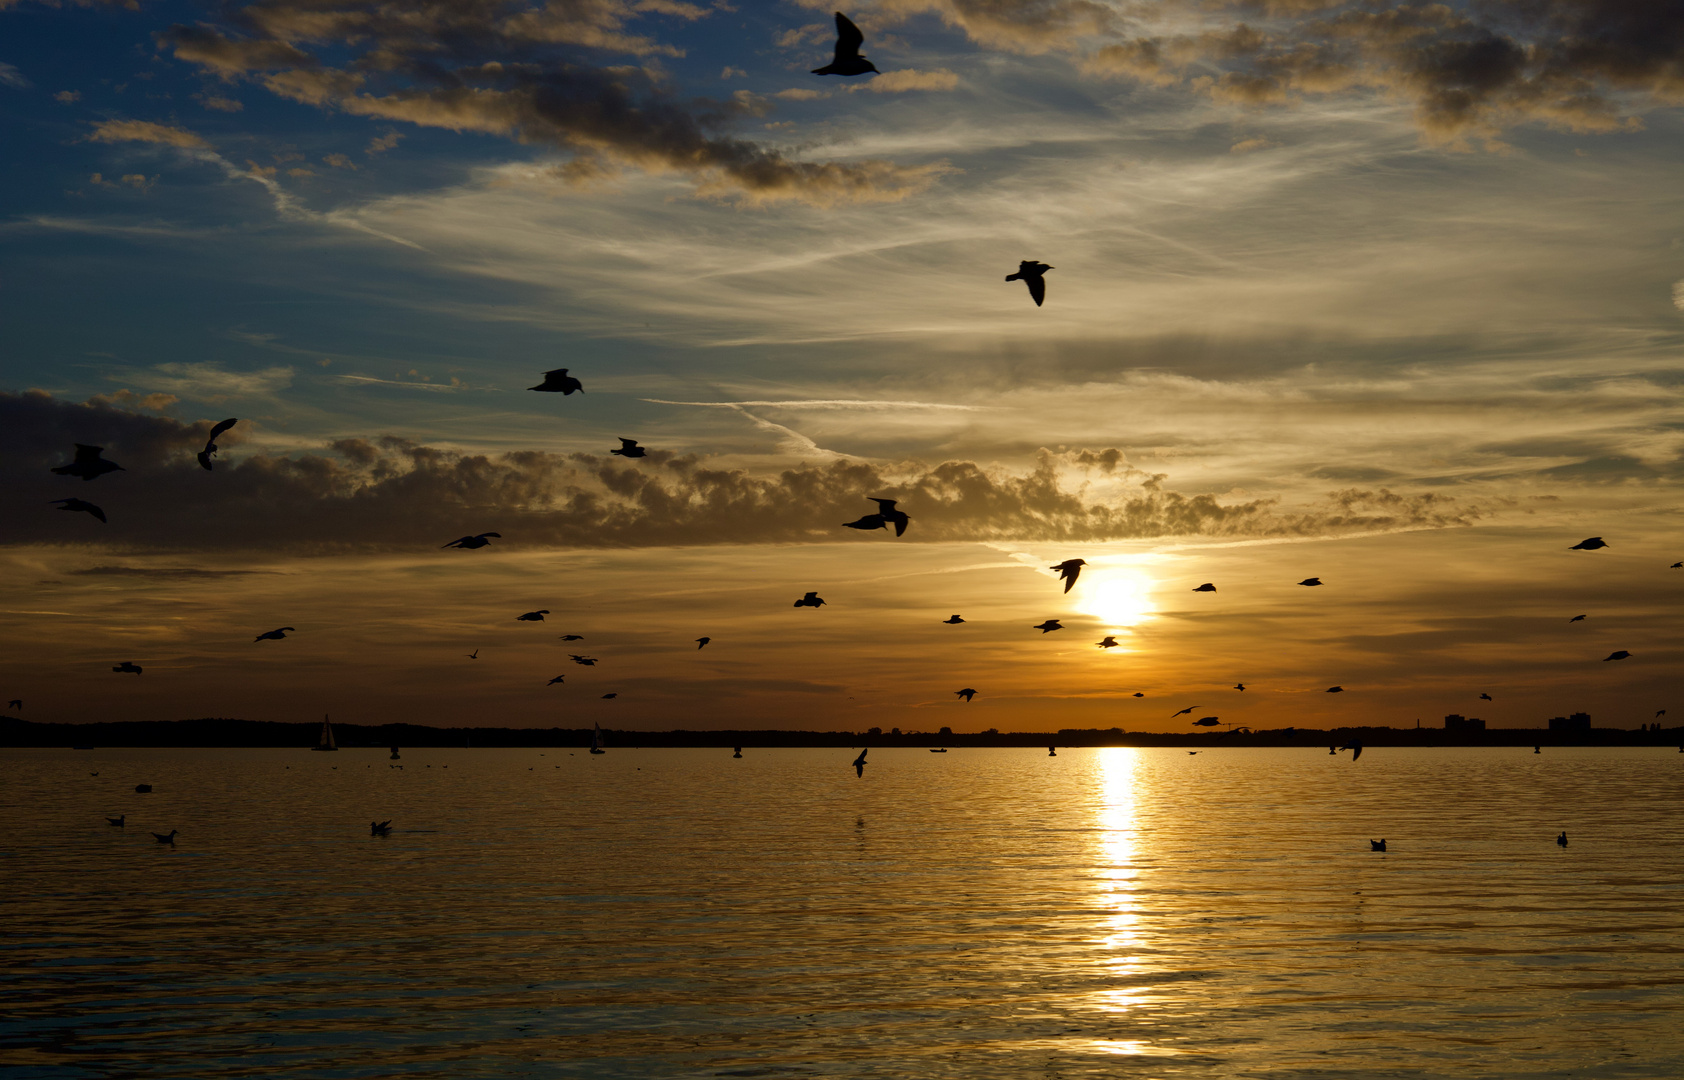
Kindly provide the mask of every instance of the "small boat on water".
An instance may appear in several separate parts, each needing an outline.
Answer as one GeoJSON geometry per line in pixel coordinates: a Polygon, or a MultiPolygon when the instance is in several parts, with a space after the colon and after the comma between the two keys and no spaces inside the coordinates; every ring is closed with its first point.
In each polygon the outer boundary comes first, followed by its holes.
{"type": "Polygon", "coordinates": [[[594,729],[592,742],[589,753],[593,755],[598,755],[606,753],[601,744],[603,740],[600,725],[596,724],[594,729]]]}
{"type": "Polygon", "coordinates": [[[338,748],[336,744],[330,722],[325,713],[318,745],[311,749],[318,751],[336,751],[338,748]]]}

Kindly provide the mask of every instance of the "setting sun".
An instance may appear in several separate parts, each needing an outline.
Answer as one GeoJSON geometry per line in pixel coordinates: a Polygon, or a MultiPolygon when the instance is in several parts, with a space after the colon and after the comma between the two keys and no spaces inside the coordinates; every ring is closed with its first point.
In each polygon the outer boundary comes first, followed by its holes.
{"type": "Polygon", "coordinates": [[[1151,599],[1151,591],[1154,581],[1149,575],[1137,569],[1123,567],[1105,568],[1087,571],[1094,579],[1077,606],[1078,611],[1101,620],[1107,628],[1130,628],[1155,614],[1158,609],[1151,599]]]}

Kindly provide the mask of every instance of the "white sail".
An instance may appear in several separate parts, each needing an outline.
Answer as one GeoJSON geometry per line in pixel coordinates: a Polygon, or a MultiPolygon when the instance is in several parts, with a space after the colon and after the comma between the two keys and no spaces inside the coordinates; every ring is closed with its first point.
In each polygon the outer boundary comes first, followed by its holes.
{"type": "Polygon", "coordinates": [[[325,713],[318,746],[313,749],[319,751],[336,751],[337,747],[328,717],[325,713]]]}

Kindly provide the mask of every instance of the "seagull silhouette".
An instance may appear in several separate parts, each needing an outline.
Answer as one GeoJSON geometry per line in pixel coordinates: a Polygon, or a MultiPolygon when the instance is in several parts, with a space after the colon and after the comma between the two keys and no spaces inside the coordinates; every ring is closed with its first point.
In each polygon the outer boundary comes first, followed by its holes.
{"type": "Polygon", "coordinates": [[[1221,724],[1219,717],[1211,716],[1198,719],[1190,722],[1196,726],[1217,726],[1221,724]]]}
{"type": "Polygon", "coordinates": [[[288,626],[269,631],[258,635],[254,640],[254,642],[265,640],[285,640],[286,631],[296,632],[295,628],[288,626]]]}
{"type": "Polygon", "coordinates": [[[22,710],[23,704],[22,699],[11,699],[8,704],[7,708],[10,709],[14,708],[20,711],[22,710]]]}
{"type": "Polygon", "coordinates": [[[1095,646],[1101,649],[1108,649],[1120,646],[1115,639],[1114,635],[1107,635],[1095,646]]]}
{"type": "Polygon", "coordinates": [[[516,617],[515,621],[521,621],[538,622],[545,621],[543,617],[549,613],[549,609],[541,609],[528,612],[516,617]]]}
{"type": "Polygon", "coordinates": [[[1632,654],[1625,650],[1616,650],[1607,657],[1605,657],[1603,662],[1618,660],[1629,658],[1632,654]]]}
{"type": "Polygon", "coordinates": [[[199,465],[207,471],[213,471],[211,459],[219,449],[215,440],[238,423],[238,418],[230,418],[216,424],[209,434],[204,449],[196,455],[199,465]]]}
{"type": "Polygon", "coordinates": [[[1068,593],[1076,582],[1081,572],[1081,568],[1086,565],[1086,560],[1077,558],[1067,560],[1048,568],[1059,572],[1060,577],[1064,582],[1063,592],[1068,593]]]}
{"type": "Polygon", "coordinates": [[[1195,705],[1195,706],[1188,707],[1172,714],[1172,718],[1191,713],[1200,706],[1195,705]]]}
{"type": "Polygon", "coordinates": [[[1063,629],[1062,625],[1058,619],[1049,619],[1032,627],[1041,630],[1043,634],[1058,630],[1063,629]]]}
{"type": "Polygon", "coordinates": [[[707,636],[703,636],[693,640],[697,641],[698,647],[698,651],[707,646],[711,642],[711,637],[707,636]]]}
{"type": "Polygon", "coordinates": [[[583,635],[571,634],[565,634],[560,636],[560,640],[567,641],[572,641],[583,640],[583,635]]]}
{"type": "Polygon", "coordinates": [[[886,522],[894,526],[896,537],[904,535],[910,520],[909,515],[895,508],[898,500],[879,497],[868,497],[879,505],[878,515],[886,522]]]}
{"type": "Polygon", "coordinates": [[[1684,568],[1684,561],[1672,563],[1669,568],[1684,568]]]}
{"type": "Polygon", "coordinates": [[[856,771],[856,776],[863,777],[863,772],[866,762],[866,756],[868,752],[868,748],[864,748],[852,764],[856,771]]]}
{"type": "Polygon", "coordinates": [[[563,675],[558,675],[548,681],[547,685],[553,685],[564,682],[565,676],[563,675]]]}
{"type": "Polygon", "coordinates": [[[143,668],[130,661],[125,661],[111,668],[112,672],[123,673],[127,673],[142,674],[143,668]]]}
{"type": "Polygon", "coordinates": [[[1339,693],[1344,691],[1344,689],[1340,684],[1327,688],[1325,692],[1330,693],[1339,693]]]}
{"type": "Polygon", "coordinates": [[[570,654],[570,658],[577,664],[584,666],[595,666],[597,662],[597,658],[590,657],[577,654],[570,654]]]}
{"type": "Polygon", "coordinates": [[[879,73],[873,64],[861,55],[860,50],[863,44],[863,35],[856,25],[841,12],[835,12],[837,35],[833,61],[818,69],[812,69],[811,73],[818,75],[834,75],[850,77],[868,73],[879,73]]]}
{"type": "Polygon", "coordinates": [[[1131,695],[1137,698],[1143,698],[1145,695],[1141,692],[1136,692],[1131,695]]]}
{"type": "Polygon", "coordinates": [[[1569,621],[1570,623],[1584,620],[1587,616],[1583,614],[1581,614],[1570,618],[1569,621]]]}
{"type": "Polygon", "coordinates": [[[1207,582],[1195,587],[1190,591],[1213,593],[1218,591],[1216,586],[1212,583],[1207,582]]]}
{"type": "Polygon", "coordinates": [[[1564,848],[1568,846],[1567,834],[1563,830],[1556,839],[1556,844],[1561,847],[1564,848]]]}
{"type": "Polygon", "coordinates": [[[621,444],[621,448],[609,450],[609,454],[630,458],[641,458],[646,456],[646,448],[640,446],[636,440],[618,437],[621,444]]]}
{"type": "Polygon", "coordinates": [[[1353,762],[1360,758],[1363,748],[1362,744],[1358,741],[1353,740],[1346,745],[1339,748],[1340,750],[1349,749],[1353,750],[1353,762]]]}
{"type": "Polygon", "coordinates": [[[463,537],[441,546],[445,548],[457,548],[469,550],[482,548],[489,545],[488,537],[501,538],[500,533],[494,532],[488,532],[476,535],[463,537]]]}
{"type": "Polygon", "coordinates": [[[1387,850],[1386,841],[1383,839],[1377,841],[1370,839],[1371,851],[1384,852],[1387,850]]]}
{"type": "Polygon", "coordinates": [[[1610,546],[1600,537],[1590,537],[1569,548],[1569,550],[1596,550],[1610,546]]]}
{"type": "Polygon", "coordinates": [[[115,818],[107,817],[108,824],[113,827],[124,827],[126,820],[126,813],[115,818]]]}
{"type": "Polygon", "coordinates": [[[817,608],[823,606],[826,602],[814,592],[810,591],[804,594],[803,597],[793,603],[792,607],[806,607],[817,608]]]}
{"type": "Polygon", "coordinates": [[[882,529],[887,529],[887,520],[880,514],[867,514],[854,521],[841,523],[846,527],[864,531],[882,529]]]}
{"type": "Polygon", "coordinates": [[[954,625],[964,624],[965,620],[960,615],[954,614],[949,619],[943,620],[943,624],[954,625]]]}
{"type": "Polygon", "coordinates": [[[1319,586],[1323,584],[1322,580],[1318,577],[1310,577],[1300,581],[1298,584],[1302,586],[1319,586]]]}
{"type": "MultiPolygon", "coordinates": [[[[1666,715],[1667,709],[1662,709],[1655,712],[1655,717],[1658,718],[1666,715]]],[[[13,702],[16,704],[21,708],[21,702],[13,702]]]]}
{"type": "Polygon", "coordinates": [[[112,471],[125,471],[122,467],[102,457],[103,447],[92,446],[76,443],[74,461],[67,465],[51,468],[52,472],[60,475],[79,476],[86,482],[112,471]]]}
{"type": "Polygon", "coordinates": [[[1480,699],[1489,701],[1493,700],[1489,694],[1482,692],[1479,696],[1480,699]]]}
{"type": "Polygon", "coordinates": [[[963,698],[968,703],[972,700],[978,691],[969,687],[953,692],[958,696],[963,698]]]}
{"type": "Polygon", "coordinates": [[[87,513],[104,523],[107,519],[103,509],[92,503],[74,497],[49,501],[59,504],[59,509],[66,511],[87,513]]]}
{"type": "Polygon", "coordinates": [[[1019,280],[1024,281],[1037,307],[1042,306],[1045,298],[1046,286],[1044,279],[1044,274],[1055,267],[1033,260],[1022,260],[1017,272],[1003,279],[1008,282],[1019,280]]]}
{"type": "Polygon", "coordinates": [[[1241,683],[1237,683],[1233,688],[1239,691],[1243,691],[1246,689],[1245,684],[1241,683]]]}
{"type": "Polygon", "coordinates": [[[473,653],[465,654],[468,658],[477,660],[477,654],[478,650],[476,649],[473,653]]]}
{"type": "Polygon", "coordinates": [[[617,692],[611,692],[601,695],[602,699],[613,699],[617,697],[617,692]]]}
{"type": "Polygon", "coordinates": [[[568,368],[561,368],[543,372],[543,381],[540,385],[528,388],[530,391],[549,392],[559,392],[565,396],[577,392],[583,392],[583,387],[579,380],[568,375],[568,368]]]}
{"type": "Polygon", "coordinates": [[[156,841],[160,843],[173,845],[175,836],[178,835],[179,830],[173,829],[167,834],[151,833],[156,841]]]}
{"type": "Polygon", "coordinates": [[[391,831],[391,818],[385,821],[379,822],[371,822],[370,831],[370,835],[383,837],[389,835],[391,831]]]}

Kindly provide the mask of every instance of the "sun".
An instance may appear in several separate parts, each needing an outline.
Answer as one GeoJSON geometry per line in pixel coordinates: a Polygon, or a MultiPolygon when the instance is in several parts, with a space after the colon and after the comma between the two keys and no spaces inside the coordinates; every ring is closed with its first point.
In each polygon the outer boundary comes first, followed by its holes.
{"type": "Polygon", "coordinates": [[[1126,628],[1133,627],[1156,613],[1157,609],[1151,598],[1152,578],[1139,570],[1118,567],[1100,569],[1090,585],[1085,574],[1075,589],[1083,594],[1075,606],[1079,612],[1097,618],[1108,628],[1126,628]]]}

